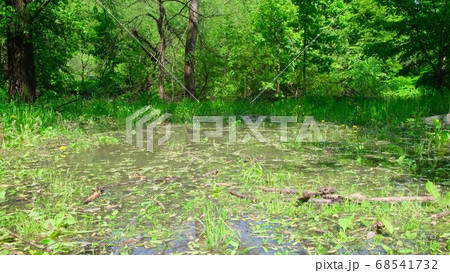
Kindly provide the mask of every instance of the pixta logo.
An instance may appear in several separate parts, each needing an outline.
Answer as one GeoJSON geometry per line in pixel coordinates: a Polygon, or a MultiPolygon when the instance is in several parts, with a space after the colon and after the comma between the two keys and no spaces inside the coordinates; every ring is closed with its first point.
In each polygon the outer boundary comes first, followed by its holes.
{"type": "MultiPolygon", "coordinates": [[[[126,119],[126,138],[128,144],[133,145],[133,135],[136,135],[136,147],[140,148],[144,148],[144,142],[146,142],[146,148],[148,152],[154,152],[154,129],[168,119],[172,115],[167,113],[161,116],[160,117],[161,111],[156,109],[149,112],[150,108],[149,106],[145,106],[131,115],[126,119]],[[146,137],[146,141],[144,141],[144,134],[146,137]],[[133,125],[135,125],[135,129],[133,129],[133,125]]],[[[165,125],[165,131],[164,136],[157,140],[158,147],[163,144],[170,139],[171,133],[171,124],[169,123],[165,125]]]]}

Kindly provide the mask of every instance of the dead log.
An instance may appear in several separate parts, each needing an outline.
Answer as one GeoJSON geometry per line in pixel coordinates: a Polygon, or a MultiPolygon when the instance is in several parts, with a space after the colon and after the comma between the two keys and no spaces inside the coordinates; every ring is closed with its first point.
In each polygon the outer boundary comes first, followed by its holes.
{"type": "Polygon", "coordinates": [[[337,193],[335,192],[337,191],[335,187],[318,187],[317,190],[318,191],[320,195],[331,194],[337,193]]]}
{"type": "Polygon", "coordinates": [[[428,202],[436,200],[431,196],[410,196],[388,197],[374,197],[370,198],[359,193],[356,193],[349,196],[343,197],[346,199],[354,201],[362,201],[367,200],[373,202],[386,202],[390,203],[407,202],[428,202]]]}
{"type": "Polygon", "coordinates": [[[301,204],[305,203],[309,203],[317,205],[327,205],[331,204],[335,202],[340,202],[331,199],[317,198],[309,198],[308,200],[304,201],[299,198],[296,199],[286,198],[283,200],[286,202],[296,201],[296,202],[301,204]]]}
{"type": "Polygon", "coordinates": [[[316,199],[312,197],[315,197],[313,192],[309,192],[303,196],[298,198],[297,201],[300,203],[308,202],[312,203],[329,204],[337,202],[341,202],[344,200],[348,200],[359,203],[365,200],[372,202],[400,203],[401,202],[428,202],[436,200],[431,196],[411,196],[389,197],[375,197],[371,198],[364,196],[359,193],[353,194],[349,196],[343,196],[339,195],[329,194],[321,195],[322,199],[316,199]]]}
{"type": "Polygon", "coordinates": [[[235,191],[234,190],[235,187],[231,187],[228,192],[232,195],[236,197],[249,200],[253,203],[256,203],[256,198],[252,196],[248,195],[235,191]]]}
{"type": "Polygon", "coordinates": [[[321,196],[322,198],[340,202],[340,201],[344,200],[344,196],[340,195],[332,194],[325,194],[321,196]]]}
{"type": "Polygon", "coordinates": [[[297,198],[297,202],[302,203],[307,202],[311,199],[312,199],[317,196],[320,195],[318,192],[308,191],[309,190],[305,190],[302,192],[302,196],[297,198]]]}
{"type": "Polygon", "coordinates": [[[432,215],[431,217],[433,220],[437,220],[439,219],[447,216],[450,215],[450,210],[446,210],[442,212],[437,214],[432,215]]]}
{"type": "Polygon", "coordinates": [[[313,198],[308,200],[308,203],[319,204],[321,205],[324,204],[328,205],[333,203],[333,200],[329,199],[319,199],[313,198]]]}
{"type": "Polygon", "coordinates": [[[404,196],[400,197],[377,197],[369,198],[368,200],[372,202],[387,202],[391,203],[404,202],[426,202],[435,201],[435,199],[431,196],[404,196]]]}
{"type": "Polygon", "coordinates": [[[103,211],[107,211],[112,210],[119,209],[123,206],[121,205],[112,205],[108,206],[102,207],[91,208],[89,209],[79,208],[78,211],[84,213],[93,213],[103,211]]]}

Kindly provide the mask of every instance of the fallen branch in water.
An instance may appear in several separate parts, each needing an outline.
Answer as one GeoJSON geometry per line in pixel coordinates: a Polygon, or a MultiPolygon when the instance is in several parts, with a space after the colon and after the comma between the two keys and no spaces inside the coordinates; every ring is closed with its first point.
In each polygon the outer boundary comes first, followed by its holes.
{"type": "Polygon", "coordinates": [[[103,189],[98,187],[97,187],[93,189],[93,191],[90,196],[83,201],[83,204],[87,204],[93,201],[94,201],[100,197],[102,193],[103,189]]]}
{"type": "Polygon", "coordinates": [[[359,193],[356,193],[351,195],[343,197],[341,196],[343,199],[348,199],[348,200],[360,202],[365,200],[373,202],[386,202],[390,203],[407,202],[428,202],[436,200],[431,196],[410,196],[388,197],[374,197],[370,198],[359,193]]]}
{"type": "Polygon", "coordinates": [[[308,192],[305,198],[305,192],[304,196],[300,197],[296,200],[300,202],[300,203],[309,202],[321,204],[325,204],[338,203],[344,200],[348,200],[360,203],[360,202],[364,201],[377,202],[395,203],[406,202],[428,202],[436,200],[431,196],[411,196],[389,197],[374,197],[370,198],[359,193],[351,194],[353,195],[346,196],[331,194],[325,194],[321,195],[321,199],[310,198],[314,196],[314,193],[308,192]],[[308,199],[305,201],[306,197],[308,199]]]}
{"type": "Polygon", "coordinates": [[[109,205],[111,206],[101,207],[100,207],[88,209],[79,208],[78,211],[84,213],[93,213],[103,211],[105,211],[119,209],[123,206],[121,205],[109,205]]]}
{"type": "Polygon", "coordinates": [[[3,230],[13,237],[35,248],[42,250],[46,250],[46,247],[44,246],[39,245],[33,241],[27,240],[23,238],[17,234],[12,232],[9,230],[5,228],[2,228],[3,230]]]}
{"type": "MultiPolygon", "coordinates": [[[[316,197],[317,196],[330,195],[336,192],[336,188],[332,187],[318,187],[316,192],[308,191],[306,190],[302,191],[302,196],[297,199],[300,202],[306,202],[312,198],[316,197]]],[[[262,190],[266,192],[274,192],[284,194],[299,194],[299,191],[296,189],[287,189],[289,188],[282,189],[270,188],[262,186],[258,186],[258,189],[262,190]]]]}
{"type": "MultiPolygon", "coordinates": [[[[389,203],[412,202],[430,202],[436,200],[431,196],[416,196],[382,197],[372,197],[372,198],[365,196],[360,193],[355,193],[349,196],[345,196],[334,194],[336,192],[336,188],[332,187],[318,187],[317,192],[311,191],[306,190],[302,191],[302,196],[297,198],[297,202],[302,203],[308,202],[318,204],[329,204],[338,202],[342,202],[344,200],[348,200],[356,202],[361,202],[366,200],[372,202],[385,202],[389,203]]],[[[284,194],[299,194],[298,190],[294,189],[279,189],[269,188],[262,186],[258,186],[258,189],[262,190],[266,192],[274,192],[284,194]]],[[[450,214],[450,212],[447,211],[435,216],[445,217],[450,214]]],[[[291,199],[285,199],[285,201],[291,201],[291,199]]]]}
{"type": "Polygon", "coordinates": [[[235,191],[234,190],[235,187],[230,187],[228,192],[232,195],[239,198],[246,199],[252,201],[252,203],[256,203],[256,198],[252,196],[248,195],[235,191]]]}
{"type": "Polygon", "coordinates": [[[166,209],[162,202],[158,201],[160,200],[155,199],[155,202],[161,207],[163,211],[166,211],[166,209]]]}
{"type": "Polygon", "coordinates": [[[431,217],[433,220],[437,220],[439,219],[447,216],[450,215],[450,211],[448,210],[446,210],[442,212],[437,214],[432,215],[431,217]]]}
{"type": "Polygon", "coordinates": [[[435,201],[435,199],[431,196],[404,196],[400,197],[377,197],[369,198],[368,200],[372,202],[387,202],[391,203],[400,202],[428,202],[435,201]]]}

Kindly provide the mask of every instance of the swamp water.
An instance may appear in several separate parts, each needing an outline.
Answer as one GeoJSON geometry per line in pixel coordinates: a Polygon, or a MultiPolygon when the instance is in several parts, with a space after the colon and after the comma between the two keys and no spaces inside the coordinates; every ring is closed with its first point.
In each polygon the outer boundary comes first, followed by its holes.
{"type": "MultiPolygon", "coordinates": [[[[400,164],[398,149],[408,149],[408,139],[394,147],[390,141],[361,136],[360,130],[333,125],[320,125],[326,143],[297,143],[293,141],[298,128],[289,128],[289,143],[279,143],[279,127],[265,126],[260,130],[267,142],[258,142],[249,131],[238,127],[237,143],[230,143],[227,131],[222,138],[207,138],[202,134],[200,143],[192,142],[192,127],[185,125],[173,125],[172,136],[168,142],[150,153],[125,143],[125,132],[109,132],[108,136],[120,141],[115,144],[105,144],[91,148],[81,153],[64,153],[64,157],[55,161],[51,156],[36,160],[30,159],[23,164],[27,169],[38,170],[43,167],[62,171],[62,179],[76,180],[78,201],[72,199],[72,208],[85,231],[62,234],[58,240],[68,242],[72,249],[69,253],[99,254],[104,253],[125,254],[222,253],[245,254],[316,254],[327,253],[380,254],[387,253],[390,248],[420,251],[415,244],[440,239],[435,237],[449,227],[448,221],[435,227],[419,222],[410,224],[407,214],[426,204],[389,205],[383,204],[364,204],[362,208],[355,204],[320,206],[295,203],[296,197],[259,191],[258,186],[314,190],[320,186],[336,187],[338,194],[346,195],[358,192],[367,196],[411,196],[428,194],[424,185],[430,176],[413,174],[409,164],[400,164]],[[414,237],[384,232],[374,238],[367,235],[374,230],[374,223],[384,211],[395,219],[397,213],[399,222],[393,222],[397,231],[401,225],[417,225],[414,237]],[[149,179],[180,176],[177,180],[107,188],[98,199],[86,205],[81,204],[92,188],[145,178],[149,179]],[[242,193],[257,197],[257,202],[237,198],[227,193],[230,186],[242,193]],[[100,208],[100,212],[76,212],[79,207],[86,209],[100,208]],[[247,143],[242,142],[248,132],[252,137],[247,143]],[[103,210],[108,207],[121,205],[114,210],[103,210]],[[293,200],[285,202],[286,197],[293,200]]],[[[445,193],[449,170],[449,149],[437,159],[438,168],[427,172],[439,172],[440,190],[445,193]]],[[[21,206],[25,200],[8,200],[7,206],[21,206]]],[[[30,189],[46,188],[32,183],[30,189]]],[[[426,217],[418,212],[418,217],[426,217]]]]}

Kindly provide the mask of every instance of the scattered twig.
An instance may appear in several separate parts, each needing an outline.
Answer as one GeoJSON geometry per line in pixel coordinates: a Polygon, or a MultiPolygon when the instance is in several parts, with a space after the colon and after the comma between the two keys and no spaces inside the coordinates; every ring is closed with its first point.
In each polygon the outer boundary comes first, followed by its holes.
{"type": "Polygon", "coordinates": [[[46,247],[39,245],[32,241],[28,240],[27,240],[23,238],[17,234],[12,232],[9,230],[5,228],[1,228],[13,237],[35,248],[43,250],[46,250],[46,247]]]}
{"type": "Polygon", "coordinates": [[[166,211],[166,209],[162,202],[158,201],[160,200],[155,199],[155,202],[161,207],[163,211],[166,211]]]}
{"type": "Polygon", "coordinates": [[[83,204],[87,204],[93,201],[94,201],[100,197],[103,191],[104,190],[100,187],[97,187],[93,189],[93,191],[90,196],[83,201],[83,204]]]}
{"type": "Polygon", "coordinates": [[[79,212],[88,213],[93,213],[103,211],[105,211],[119,209],[123,206],[121,205],[109,205],[111,206],[99,207],[89,209],[79,208],[78,210],[79,212]]]}
{"type": "Polygon", "coordinates": [[[230,187],[228,192],[232,195],[235,196],[239,198],[246,199],[252,201],[252,203],[256,203],[256,198],[252,196],[248,195],[235,191],[234,190],[235,187],[230,187]]]}

